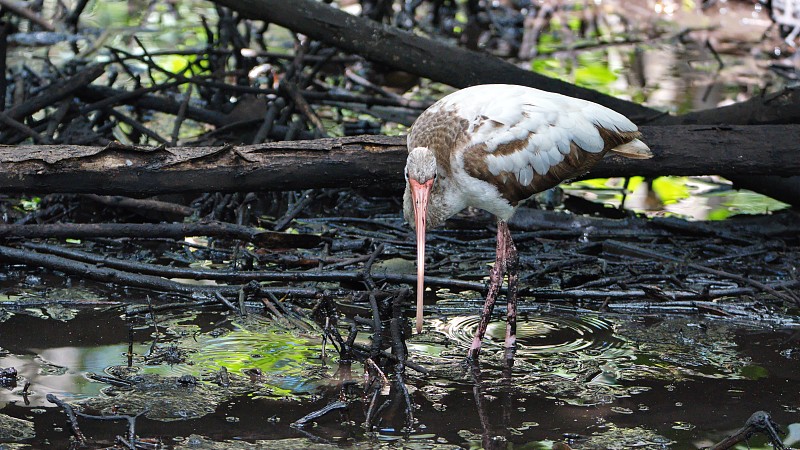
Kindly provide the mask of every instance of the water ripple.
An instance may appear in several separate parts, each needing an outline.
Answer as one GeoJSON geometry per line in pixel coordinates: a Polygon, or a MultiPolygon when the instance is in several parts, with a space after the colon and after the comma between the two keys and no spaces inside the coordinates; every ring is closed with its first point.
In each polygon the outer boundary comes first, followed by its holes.
{"type": "MultiPolygon", "coordinates": [[[[521,357],[542,354],[557,354],[581,351],[601,352],[610,349],[621,348],[622,341],[614,337],[611,322],[595,316],[575,317],[543,316],[533,316],[517,322],[517,356],[521,357]]],[[[443,334],[452,342],[459,346],[467,347],[471,343],[480,319],[477,315],[451,317],[447,320],[434,323],[435,330],[443,334]]],[[[485,348],[503,348],[506,329],[506,321],[495,320],[489,323],[483,343],[485,348]]]]}

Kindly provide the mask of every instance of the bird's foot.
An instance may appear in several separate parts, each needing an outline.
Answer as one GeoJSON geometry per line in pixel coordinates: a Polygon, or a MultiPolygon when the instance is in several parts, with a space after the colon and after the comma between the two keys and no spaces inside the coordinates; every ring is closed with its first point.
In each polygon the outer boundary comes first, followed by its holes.
{"type": "Polygon", "coordinates": [[[479,366],[478,354],[476,354],[473,356],[470,352],[461,363],[461,367],[464,371],[473,369],[479,366]]]}
{"type": "Polygon", "coordinates": [[[511,369],[513,367],[514,363],[514,359],[516,350],[516,346],[511,346],[513,347],[506,347],[504,353],[504,357],[505,365],[507,369],[511,369]]]}

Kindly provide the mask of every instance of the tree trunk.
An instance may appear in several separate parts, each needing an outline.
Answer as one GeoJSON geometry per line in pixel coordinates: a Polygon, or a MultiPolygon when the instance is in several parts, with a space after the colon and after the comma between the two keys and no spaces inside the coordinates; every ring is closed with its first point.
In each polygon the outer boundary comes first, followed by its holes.
{"type": "MultiPolygon", "coordinates": [[[[407,153],[404,136],[359,136],[355,137],[279,142],[250,146],[150,148],[136,148],[117,144],[106,147],[48,146],[0,147],[0,192],[61,193],[109,193],[140,196],[184,192],[286,190],[331,187],[368,187],[399,191],[403,185],[402,169],[407,153]]],[[[729,177],[739,174],[791,175],[800,172],[800,159],[793,154],[800,125],[761,125],[732,127],[662,126],[642,127],[644,139],[653,149],[654,159],[636,160],[613,156],[605,158],[590,172],[593,177],[621,176],[698,175],[717,174],[729,177]]]]}

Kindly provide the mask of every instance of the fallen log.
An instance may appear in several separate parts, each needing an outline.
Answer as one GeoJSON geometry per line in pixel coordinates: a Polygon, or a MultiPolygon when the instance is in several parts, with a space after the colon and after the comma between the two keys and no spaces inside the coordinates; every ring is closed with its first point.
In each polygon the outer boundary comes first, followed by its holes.
{"type": "MultiPolygon", "coordinates": [[[[125,146],[117,143],[104,147],[67,146],[63,145],[0,147],[0,192],[54,193],[58,192],[130,195],[142,196],[170,193],[216,191],[258,191],[337,187],[365,187],[398,190],[403,186],[402,170],[407,152],[403,136],[358,136],[354,137],[279,142],[248,146],[146,148],[125,146]]],[[[652,147],[654,159],[636,160],[608,156],[590,172],[593,177],[625,176],[698,175],[712,174],[730,176],[743,174],[780,176],[800,173],[800,160],[797,156],[796,138],[800,133],[800,125],[753,125],[719,127],[697,126],[642,127],[644,139],[652,147]]]]}

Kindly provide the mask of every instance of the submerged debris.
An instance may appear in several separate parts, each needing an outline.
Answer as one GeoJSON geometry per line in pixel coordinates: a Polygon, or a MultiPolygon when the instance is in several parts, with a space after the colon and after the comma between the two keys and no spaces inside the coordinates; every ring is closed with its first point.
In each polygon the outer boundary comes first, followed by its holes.
{"type": "Polygon", "coordinates": [[[179,441],[174,448],[184,450],[192,450],[196,449],[205,450],[246,450],[262,448],[266,447],[280,449],[307,449],[334,450],[340,447],[330,444],[311,444],[307,440],[299,438],[282,441],[276,440],[250,442],[232,441],[224,441],[222,442],[209,439],[202,436],[193,434],[179,441]]]}
{"type": "Polygon", "coordinates": [[[34,438],[36,435],[34,428],[34,422],[11,417],[5,414],[0,413],[0,443],[13,442],[19,442],[34,438]]]}
{"type": "Polygon", "coordinates": [[[81,404],[86,410],[105,415],[120,414],[134,416],[142,414],[148,418],[161,421],[195,419],[214,412],[218,404],[234,394],[229,391],[221,391],[205,384],[189,384],[182,382],[182,377],[166,377],[150,374],[143,374],[124,379],[131,383],[130,387],[110,387],[104,390],[105,395],[89,399],[81,404]]]}
{"type": "Polygon", "coordinates": [[[570,439],[570,447],[575,450],[615,450],[632,449],[630,448],[653,450],[665,449],[675,442],[643,427],[626,428],[618,426],[612,423],[605,423],[597,426],[598,431],[594,432],[586,438],[570,439]]]}

